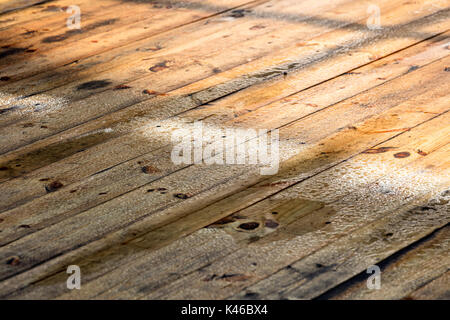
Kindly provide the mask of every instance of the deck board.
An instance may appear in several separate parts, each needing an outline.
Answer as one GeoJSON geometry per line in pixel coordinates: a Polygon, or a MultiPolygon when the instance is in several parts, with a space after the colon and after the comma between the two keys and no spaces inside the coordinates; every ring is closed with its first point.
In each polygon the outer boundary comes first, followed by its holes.
{"type": "Polygon", "coordinates": [[[67,0],[49,1],[0,1],[0,220],[0,298],[55,299],[313,299],[446,299],[448,295],[448,258],[448,235],[449,211],[450,71],[450,2],[442,0],[400,1],[215,0],[201,1],[79,1],[83,23],[79,32],[67,31],[67,0]],[[174,164],[170,157],[176,143],[170,138],[175,129],[191,127],[200,120],[208,134],[231,128],[279,130],[280,167],[276,175],[261,175],[261,165],[207,164],[174,164]],[[375,291],[366,288],[365,270],[376,263],[383,267],[385,286],[375,291]],[[66,289],[67,265],[78,264],[82,271],[82,291],[66,289]],[[367,28],[368,6],[374,3],[380,7],[382,29],[367,28]]]}

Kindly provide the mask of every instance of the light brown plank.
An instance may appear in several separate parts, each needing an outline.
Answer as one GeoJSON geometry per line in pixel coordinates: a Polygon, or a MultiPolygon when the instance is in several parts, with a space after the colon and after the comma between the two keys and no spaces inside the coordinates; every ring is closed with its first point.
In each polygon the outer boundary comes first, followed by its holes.
{"type": "MultiPolygon", "coordinates": [[[[63,129],[74,125],[75,119],[70,113],[77,109],[78,114],[76,118],[78,122],[83,121],[80,116],[88,118],[93,116],[97,116],[104,112],[110,112],[124,107],[132,103],[142,101],[146,95],[142,94],[142,90],[148,86],[149,78],[143,78],[131,86],[140,88],[137,90],[131,90],[126,93],[110,91],[100,93],[89,99],[82,100],[78,103],[72,103],[68,111],[64,108],[47,115],[40,116],[38,123],[47,127],[43,129],[40,125],[32,126],[26,125],[30,120],[24,120],[15,124],[11,127],[6,127],[1,130],[4,135],[7,131],[12,140],[16,142],[9,146],[4,147],[4,152],[11,149],[50,135],[51,132],[56,133],[63,129]],[[113,105],[113,110],[111,110],[111,100],[116,101],[113,105]],[[95,109],[87,107],[93,104],[97,106],[95,109]],[[55,116],[59,121],[54,121],[55,116]],[[117,101],[121,102],[118,106],[117,101]],[[20,143],[16,141],[20,139],[20,143]]],[[[167,86],[169,79],[154,75],[152,90],[163,92],[168,91],[158,86],[161,85],[167,86]]],[[[165,73],[173,79],[179,81],[180,75],[170,69],[165,73]]],[[[330,45],[336,42],[336,38],[343,40],[347,38],[342,37],[338,34],[333,34],[333,36],[329,36],[330,45]]],[[[390,44],[394,46],[412,41],[409,39],[400,38],[390,44]]],[[[255,74],[250,82],[246,80],[244,87],[245,87],[262,80],[255,74]]],[[[354,39],[355,31],[343,31],[349,39],[354,39]]],[[[134,108],[142,110],[145,104],[145,102],[134,108]]],[[[361,56],[360,59],[367,63],[367,57],[361,56]]],[[[199,75],[204,72],[199,69],[195,69],[199,75]]],[[[434,19],[438,24],[443,21],[438,19],[434,19]]],[[[391,46],[381,50],[388,51],[391,46]]],[[[355,64],[359,61],[354,56],[355,64]]],[[[183,67],[180,72],[185,73],[183,67]]],[[[212,72],[210,67],[205,68],[212,72]]],[[[129,111],[128,117],[132,116],[129,111]]],[[[184,111],[175,108],[175,110],[184,111]]],[[[413,26],[409,26],[409,30],[413,26]]],[[[426,31],[426,27],[422,30],[426,31]]],[[[240,88],[233,88],[236,90],[240,88]]]]}
{"type": "Polygon", "coordinates": [[[37,4],[48,2],[51,2],[48,0],[4,0],[0,2],[0,14],[2,14],[7,13],[7,12],[16,10],[29,7],[29,6],[33,6],[37,4]]]}

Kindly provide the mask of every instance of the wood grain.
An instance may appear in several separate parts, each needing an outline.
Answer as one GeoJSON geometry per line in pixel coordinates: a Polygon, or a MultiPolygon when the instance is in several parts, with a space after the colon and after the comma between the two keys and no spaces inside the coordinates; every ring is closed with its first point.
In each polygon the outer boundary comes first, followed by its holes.
{"type": "MultiPolygon", "coordinates": [[[[449,164],[449,53],[450,7],[446,0],[391,1],[228,0],[144,1],[0,1],[0,297],[8,299],[448,299],[449,164]],[[205,155],[205,163],[174,164],[171,156],[177,142],[172,138],[177,129],[190,129],[198,122],[212,139],[201,144],[204,149],[230,141],[234,128],[244,139],[240,146],[249,147],[256,137],[245,136],[242,130],[263,129],[279,133],[279,167],[273,175],[261,175],[262,164],[209,163],[213,154],[205,155]],[[82,271],[82,290],[67,290],[67,265],[78,264],[82,271]],[[381,290],[368,290],[366,269],[376,263],[382,270],[381,290]],[[75,4],[81,8],[81,30],[68,30],[66,7],[75,4]],[[369,4],[380,7],[381,27],[375,30],[368,25],[369,4]]],[[[214,158],[225,153],[216,149],[214,158]]]]}

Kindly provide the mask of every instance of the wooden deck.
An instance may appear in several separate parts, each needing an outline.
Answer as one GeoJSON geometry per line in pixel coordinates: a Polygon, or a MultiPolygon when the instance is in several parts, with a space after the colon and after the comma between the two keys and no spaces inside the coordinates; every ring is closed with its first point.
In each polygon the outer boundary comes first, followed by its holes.
{"type": "Polygon", "coordinates": [[[446,0],[320,0],[126,0],[66,0],[48,1],[0,0],[0,298],[10,299],[450,299],[450,209],[450,1],[446,0]],[[279,133],[280,168],[275,175],[262,175],[258,164],[176,164],[172,159],[174,129],[189,128],[200,121],[207,132],[228,132],[223,129],[265,129],[279,133]],[[81,290],[67,289],[67,266],[76,264],[81,270],[81,290]],[[381,268],[381,289],[369,289],[367,268],[375,264],[381,268]],[[81,9],[81,29],[70,29],[67,24],[72,4],[81,9]],[[367,27],[375,9],[379,7],[381,28],[367,27]]]}

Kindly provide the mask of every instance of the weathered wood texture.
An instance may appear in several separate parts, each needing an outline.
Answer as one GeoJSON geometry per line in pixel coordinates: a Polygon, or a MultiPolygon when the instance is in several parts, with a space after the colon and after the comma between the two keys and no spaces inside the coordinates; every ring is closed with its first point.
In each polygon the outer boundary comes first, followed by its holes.
{"type": "MultiPolygon", "coordinates": [[[[450,154],[450,3],[446,0],[397,1],[297,0],[76,1],[0,1],[0,298],[41,299],[180,299],[448,299],[450,154]],[[225,129],[279,130],[280,166],[275,175],[261,175],[261,164],[175,164],[170,157],[176,143],[172,139],[173,130],[190,128],[200,120],[207,133],[221,133],[202,147],[209,148],[219,141],[226,141],[225,129]],[[82,290],[67,290],[67,265],[78,264],[82,271],[82,290]],[[383,273],[381,290],[368,290],[366,268],[379,264],[383,273]],[[81,29],[69,29],[66,25],[71,4],[81,8],[81,29]],[[373,5],[380,9],[380,29],[368,26],[373,5]]],[[[244,137],[246,146],[256,137],[244,137]]]]}

